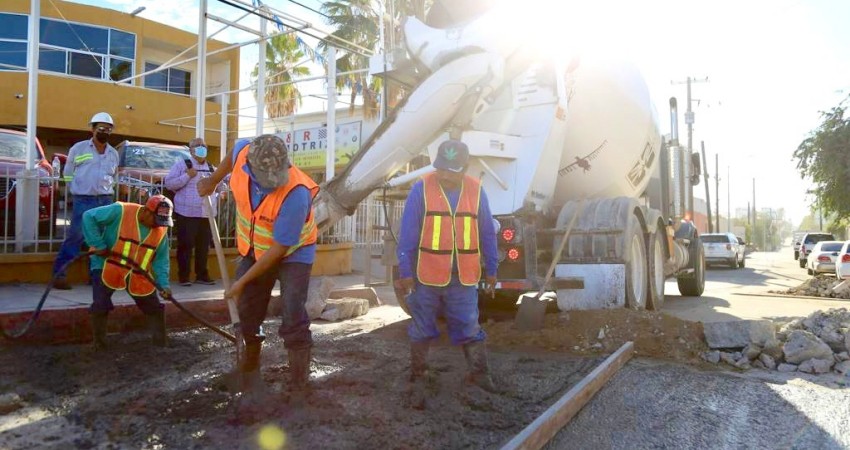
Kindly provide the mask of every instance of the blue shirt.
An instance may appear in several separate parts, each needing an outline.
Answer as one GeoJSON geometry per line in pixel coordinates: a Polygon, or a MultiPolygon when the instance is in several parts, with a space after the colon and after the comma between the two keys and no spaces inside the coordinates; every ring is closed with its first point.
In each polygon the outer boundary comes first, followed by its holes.
{"type": "MultiPolygon", "coordinates": [[[[402,217],[397,254],[399,262],[399,274],[401,278],[412,278],[416,262],[418,258],[418,251],[425,210],[423,181],[418,181],[413,186],[407,198],[402,217]]],[[[498,255],[496,235],[492,216],[486,194],[482,188],[478,213],[479,245],[484,261],[485,276],[496,276],[498,265],[498,255]]],[[[452,191],[444,190],[452,211],[455,211],[461,190],[452,191]]],[[[453,271],[457,268],[455,259],[453,271]]]]}
{"type": "MultiPolygon", "coordinates": [[[[297,186],[290,191],[283,203],[273,225],[273,239],[279,244],[285,246],[293,246],[299,242],[302,228],[312,208],[312,200],[309,189],[303,186],[297,186]]],[[[243,167],[244,172],[249,175],[250,181],[249,188],[252,210],[257,209],[266,196],[275,190],[273,189],[265,189],[257,183],[254,176],[246,163],[243,167]]],[[[281,261],[288,263],[302,263],[311,264],[315,261],[316,249],[316,244],[311,244],[299,248],[281,261]]],[[[236,145],[233,154],[234,167],[239,152],[245,150],[250,141],[240,140],[236,145]]]]}

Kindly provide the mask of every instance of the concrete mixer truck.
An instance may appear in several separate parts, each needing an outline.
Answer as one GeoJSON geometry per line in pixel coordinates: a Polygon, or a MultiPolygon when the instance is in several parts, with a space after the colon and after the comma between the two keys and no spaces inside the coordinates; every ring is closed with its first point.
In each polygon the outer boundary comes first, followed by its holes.
{"type": "Polygon", "coordinates": [[[520,294],[544,288],[556,294],[559,309],[635,308],[661,309],[666,278],[675,277],[683,296],[700,296],[704,288],[704,255],[698,232],[690,221],[692,183],[698,182],[698,160],[678,145],[675,104],[671,99],[671,138],[662,138],[646,84],[634,66],[610,60],[574,57],[564,63],[531,55],[517,39],[503,39],[505,13],[493,8],[459,26],[434,28],[412,17],[404,22],[406,53],[395,52],[392,64],[376,63],[372,74],[407,79],[412,91],[375,130],[345,169],[326,183],[315,202],[317,223],[323,229],[356,210],[357,204],[378,187],[409,182],[433,169],[429,166],[393,179],[401,168],[426,150],[433,156],[439,143],[450,137],[466,142],[471,152],[468,174],[479,178],[487,192],[497,225],[500,256],[497,296],[514,302],[520,294]],[[558,245],[572,217],[578,215],[563,247],[558,245]],[[543,280],[551,261],[556,260],[554,277],[543,280]]]}

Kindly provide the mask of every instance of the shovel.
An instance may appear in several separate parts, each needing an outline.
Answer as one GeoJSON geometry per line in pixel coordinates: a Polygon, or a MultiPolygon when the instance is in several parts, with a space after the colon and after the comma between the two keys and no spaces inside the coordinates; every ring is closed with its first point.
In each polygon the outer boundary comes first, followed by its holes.
{"type": "Polygon", "coordinates": [[[520,305],[515,318],[515,327],[521,331],[531,331],[543,329],[547,302],[541,299],[553,274],[574,225],[584,206],[584,202],[582,199],[578,204],[572,218],[565,229],[564,234],[560,241],[557,252],[554,254],[543,282],[538,292],[533,294],[524,294],[519,297],[520,305]]]}
{"type": "MultiPolygon", "coordinates": [[[[204,203],[204,207],[208,215],[213,240],[222,281],[225,291],[230,289],[231,284],[225,258],[222,247],[217,223],[212,211],[213,211],[212,196],[206,196],[204,203]]],[[[245,347],[244,337],[242,332],[237,308],[234,299],[230,298],[226,300],[235,339],[236,349],[236,365],[233,372],[236,376],[232,383],[227,383],[237,386],[241,386],[239,363],[241,362],[245,347]]]]}

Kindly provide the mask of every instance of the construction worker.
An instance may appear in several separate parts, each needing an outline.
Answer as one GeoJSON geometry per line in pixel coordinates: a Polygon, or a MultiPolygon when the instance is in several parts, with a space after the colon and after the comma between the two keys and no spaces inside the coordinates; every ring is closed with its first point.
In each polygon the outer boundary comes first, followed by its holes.
{"type": "Polygon", "coordinates": [[[172,217],[173,203],[163,195],[154,195],[148,199],[144,206],[139,204],[118,202],[92,209],[83,214],[83,231],[86,242],[95,253],[91,258],[90,265],[93,295],[93,303],[90,309],[95,350],[106,349],[107,316],[113,308],[112,296],[115,291],[126,289],[140,310],[145,314],[154,345],[163,346],[167,345],[164,312],[164,308],[156,294],[156,286],[137,270],[151,271],[162,296],[166,298],[171,296],[169,284],[170,257],[167,231],[173,224],[172,217]]]}
{"type": "Polygon", "coordinates": [[[236,280],[224,296],[238,300],[239,318],[246,345],[245,356],[239,365],[247,390],[261,383],[259,373],[261,347],[264,337],[261,325],[265,318],[273,287],[278,279],[281,283],[283,304],[281,325],[278,331],[288,352],[291,378],[289,388],[293,399],[304,397],[308,387],[312,341],[309,317],[305,309],[310,275],[316,252],[317,230],[313,217],[312,203],[319,189],[311,178],[291,163],[285,144],[278,136],[261,135],[249,143],[245,141],[239,143],[222,162],[210,178],[198,181],[198,191],[201,196],[213,194],[215,186],[230,172],[230,185],[237,209],[237,244],[241,259],[236,270],[236,280]]]}
{"type": "Polygon", "coordinates": [[[203,138],[194,138],[189,143],[191,158],[175,162],[164,180],[165,187],[175,193],[174,197],[177,243],[177,259],[179,283],[183,286],[191,286],[192,282],[189,278],[191,267],[190,263],[194,252],[194,260],[195,284],[211,285],[215,283],[209,276],[207,265],[211,236],[211,230],[208,220],[209,215],[216,216],[217,198],[213,199],[212,210],[208,212],[204,205],[206,199],[198,195],[196,183],[201,179],[211,174],[215,168],[206,160],[208,151],[203,138]]]}
{"type": "Polygon", "coordinates": [[[491,392],[496,390],[489,373],[484,330],[478,325],[478,285],[480,281],[482,255],[485,269],[486,289],[492,294],[495,288],[498,261],[496,235],[487,197],[478,180],[466,175],[469,153],[467,145],[457,140],[447,140],[439,146],[437,155],[432,164],[436,171],[425,176],[413,186],[407,198],[402,218],[397,253],[399,261],[399,287],[410,293],[407,298],[412,321],[407,331],[411,342],[411,407],[423,409],[429,376],[427,358],[431,341],[439,337],[437,318],[442,313],[447,321],[449,337],[453,345],[462,345],[469,369],[466,381],[491,392]]]}
{"type": "Polygon", "coordinates": [[[63,173],[63,178],[71,195],[72,213],[70,224],[53,266],[54,288],[66,290],[71,288],[67,281],[63,267],[78,255],[83,242],[82,223],[82,215],[90,209],[113,203],[115,178],[119,162],[118,152],[107,142],[114,127],[113,119],[108,113],[100,112],[92,117],[89,123],[93,138],[74,144],[70,149],[63,173]]]}

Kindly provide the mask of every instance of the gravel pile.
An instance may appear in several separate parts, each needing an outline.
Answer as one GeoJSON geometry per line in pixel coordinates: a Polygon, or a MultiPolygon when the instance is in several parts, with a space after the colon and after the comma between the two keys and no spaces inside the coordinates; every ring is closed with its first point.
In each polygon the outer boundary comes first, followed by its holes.
{"type": "Polygon", "coordinates": [[[818,311],[805,318],[800,318],[778,326],[774,336],[759,339],[740,348],[713,349],[702,354],[704,360],[714,364],[722,362],[730,366],[744,370],[755,368],[785,372],[802,372],[812,374],[822,374],[833,372],[845,377],[850,377],[850,311],[845,308],[818,311]]]}

